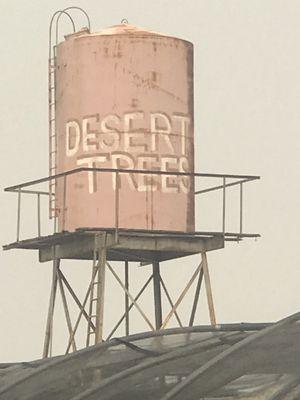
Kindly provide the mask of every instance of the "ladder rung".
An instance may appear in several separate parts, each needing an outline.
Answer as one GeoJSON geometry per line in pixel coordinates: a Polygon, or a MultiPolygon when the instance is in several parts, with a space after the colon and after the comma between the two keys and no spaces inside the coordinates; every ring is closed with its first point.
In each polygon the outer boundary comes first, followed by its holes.
{"type": "Polygon", "coordinates": [[[90,318],[96,318],[98,316],[96,315],[91,315],[90,318]]]}
{"type": "Polygon", "coordinates": [[[92,302],[96,301],[100,299],[100,297],[96,298],[95,298],[91,300],[92,302]]]}
{"type": "Polygon", "coordinates": [[[52,150],[54,151],[50,151],[49,154],[52,154],[57,153],[57,150],[52,150]]]}
{"type": "Polygon", "coordinates": [[[49,106],[52,106],[56,104],[56,102],[51,102],[50,101],[49,106]]]}

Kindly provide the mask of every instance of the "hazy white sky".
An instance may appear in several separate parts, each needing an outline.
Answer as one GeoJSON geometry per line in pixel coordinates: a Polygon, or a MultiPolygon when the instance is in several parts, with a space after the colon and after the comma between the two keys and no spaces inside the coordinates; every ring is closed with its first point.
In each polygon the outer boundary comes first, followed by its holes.
{"type": "MultiPolygon", "coordinates": [[[[208,255],[218,322],[273,321],[299,310],[300,250],[299,242],[300,214],[299,210],[300,144],[300,57],[299,50],[300,28],[300,0],[226,0],[152,1],[136,0],[103,2],[95,1],[50,1],[0,0],[1,78],[0,82],[1,176],[1,244],[15,241],[16,211],[16,195],[2,192],[5,186],[48,175],[47,77],[48,25],[51,14],[58,9],[73,5],[84,7],[91,17],[92,29],[96,31],[119,22],[125,17],[131,23],[192,41],[195,47],[195,103],[196,171],[261,175],[263,179],[258,183],[251,183],[245,194],[246,203],[245,230],[263,234],[260,240],[227,245],[226,249],[208,255]]],[[[0,362],[38,358],[41,354],[51,276],[51,263],[39,264],[37,252],[19,251],[1,252],[0,287],[0,362]]],[[[198,261],[197,257],[162,265],[162,273],[166,281],[170,281],[173,298],[182,288],[184,279],[188,279],[198,261]]],[[[64,264],[66,273],[83,296],[90,273],[87,263],[69,262],[64,264]]],[[[107,324],[118,317],[123,295],[114,283],[110,283],[107,292],[108,305],[112,310],[106,314],[107,324]]],[[[22,214],[23,237],[36,236],[33,225],[37,218],[29,201],[23,204],[29,208],[22,214]]],[[[59,303],[56,324],[57,334],[54,340],[58,353],[64,349],[66,328],[59,303]]],[[[208,318],[204,296],[197,314],[197,323],[208,323],[208,318]]],[[[144,280],[148,270],[137,269],[133,264],[131,273],[136,284],[144,280]]],[[[133,326],[138,330],[147,330],[137,316],[133,326]]],[[[151,291],[141,304],[150,311],[151,291]]],[[[189,308],[189,297],[180,309],[185,313],[189,308]]],[[[201,230],[201,209],[197,225],[201,230]]],[[[136,290],[134,281],[131,281],[132,291],[136,290]]],[[[216,214],[212,201],[211,214],[216,214]]]]}

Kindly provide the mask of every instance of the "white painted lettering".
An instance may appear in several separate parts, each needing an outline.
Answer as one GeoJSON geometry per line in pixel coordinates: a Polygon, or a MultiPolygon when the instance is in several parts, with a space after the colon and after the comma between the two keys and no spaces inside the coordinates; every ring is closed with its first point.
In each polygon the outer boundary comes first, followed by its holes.
{"type": "Polygon", "coordinates": [[[171,122],[169,118],[166,114],[160,113],[151,113],[150,116],[151,141],[151,150],[153,151],[157,151],[158,147],[158,133],[162,134],[170,151],[174,154],[174,148],[170,139],[169,134],[171,134],[171,122]],[[158,124],[163,122],[163,126],[158,124]]]}
{"type": "MultiPolygon", "coordinates": [[[[157,181],[158,176],[150,174],[143,174],[139,173],[137,178],[138,182],[138,191],[140,192],[153,191],[157,191],[158,189],[158,185],[157,181]]],[[[155,169],[152,167],[154,167],[153,163],[158,163],[158,157],[154,155],[148,156],[139,156],[137,162],[137,169],[140,170],[151,170],[155,169]]]]}
{"type": "Polygon", "coordinates": [[[141,112],[135,112],[133,113],[125,113],[124,116],[124,148],[125,152],[132,153],[140,152],[141,153],[146,151],[146,145],[141,143],[138,143],[133,141],[134,139],[138,141],[142,138],[143,140],[145,135],[144,132],[137,133],[137,129],[133,129],[133,121],[138,119],[139,120],[143,119],[145,113],[141,112]]]}
{"type": "MultiPolygon", "coordinates": [[[[119,153],[119,152],[111,155],[112,167],[114,169],[134,169],[134,160],[130,155],[123,153],[119,153]]],[[[123,173],[119,174],[120,178],[119,182],[121,182],[123,177],[126,177],[130,187],[132,190],[136,190],[137,186],[132,173],[123,173]]],[[[113,173],[113,190],[116,190],[116,173],[113,173]]]]}
{"type": "Polygon", "coordinates": [[[85,118],[82,121],[82,126],[83,146],[83,150],[87,152],[89,151],[93,151],[97,150],[97,141],[96,143],[98,133],[99,132],[90,130],[90,124],[94,122],[98,122],[99,120],[99,114],[96,114],[96,115],[85,118]]]}
{"type": "MultiPolygon", "coordinates": [[[[167,193],[177,193],[179,192],[178,179],[179,178],[174,175],[161,175],[162,185],[162,192],[167,193]]],[[[178,171],[178,157],[174,156],[169,156],[165,157],[161,157],[161,170],[164,171],[171,172],[169,171],[174,171],[174,172],[178,171]],[[173,165],[173,170],[172,168],[173,165]]]]}
{"type": "Polygon", "coordinates": [[[188,124],[190,123],[190,119],[188,117],[177,114],[174,114],[173,117],[174,119],[179,121],[180,122],[181,136],[181,151],[182,155],[186,155],[186,138],[188,130],[188,124]]]}
{"type": "Polygon", "coordinates": [[[106,134],[108,135],[101,135],[100,138],[100,146],[103,150],[110,151],[114,151],[120,148],[120,134],[115,127],[111,127],[109,123],[113,123],[116,125],[120,123],[120,117],[116,115],[110,114],[109,114],[102,119],[101,124],[101,133],[106,134]],[[102,139],[102,136],[106,136],[104,137],[102,139]]]}
{"type": "MultiPolygon", "coordinates": [[[[77,159],[77,165],[80,166],[86,166],[89,168],[96,168],[98,164],[109,160],[109,156],[108,154],[105,154],[101,155],[86,157],[79,159],[77,159]]],[[[94,193],[97,191],[96,182],[96,178],[97,174],[96,171],[88,171],[88,180],[89,194],[94,193]]]]}
{"type": "Polygon", "coordinates": [[[81,134],[80,133],[80,126],[77,121],[70,121],[66,123],[66,154],[69,158],[70,157],[74,156],[77,152],[79,148],[80,138],[81,134]]]}
{"type": "MultiPolygon", "coordinates": [[[[183,193],[188,194],[191,188],[191,177],[185,176],[181,176],[180,183],[180,189],[183,193]]],[[[180,157],[179,162],[179,172],[190,172],[189,163],[188,159],[185,157],[180,157]]]]}

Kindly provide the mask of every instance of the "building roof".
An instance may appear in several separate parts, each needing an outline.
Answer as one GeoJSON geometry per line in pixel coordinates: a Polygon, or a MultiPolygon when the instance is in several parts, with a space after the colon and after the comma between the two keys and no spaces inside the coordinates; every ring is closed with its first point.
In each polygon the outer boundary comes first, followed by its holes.
{"type": "Polygon", "coordinates": [[[8,364],[0,364],[0,400],[7,400],[54,400],[93,400],[100,399],[121,400],[149,399],[162,400],[175,399],[195,400],[204,399],[209,400],[234,399],[295,400],[300,398],[300,312],[273,324],[232,324],[213,327],[207,326],[172,329],[117,338],[76,352],[68,355],[26,363],[8,364]]]}

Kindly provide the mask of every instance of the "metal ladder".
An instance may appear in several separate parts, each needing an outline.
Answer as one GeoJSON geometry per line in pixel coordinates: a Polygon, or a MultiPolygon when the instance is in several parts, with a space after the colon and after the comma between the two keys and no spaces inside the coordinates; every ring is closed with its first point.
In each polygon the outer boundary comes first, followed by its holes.
{"type": "MultiPolygon", "coordinates": [[[[57,143],[56,120],[56,66],[56,46],[53,46],[52,57],[50,55],[48,66],[48,102],[49,108],[48,112],[49,120],[49,177],[56,175],[57,171],[57,143]]],[[[57,217],[56,196],[55,198],[57,183],[57,179],[49,179],[49,215],[50,219],[57,217]]]]}
{"type": "Polygon", "coordinates": [[[91,285],[90,296],[89,311],[88,315],[91,322],[88,323],[87,334],[86,347],[103,341],[103,321],[104,299],[105,277],[106,249],[106,233],[100,235],[96,234],[95,239],[93,261],[91,285]],[[92,343],[92,335],[94,335],[94,339],[92,343]],[[93,330],[92,322],[95,327],[93,330]]]}

